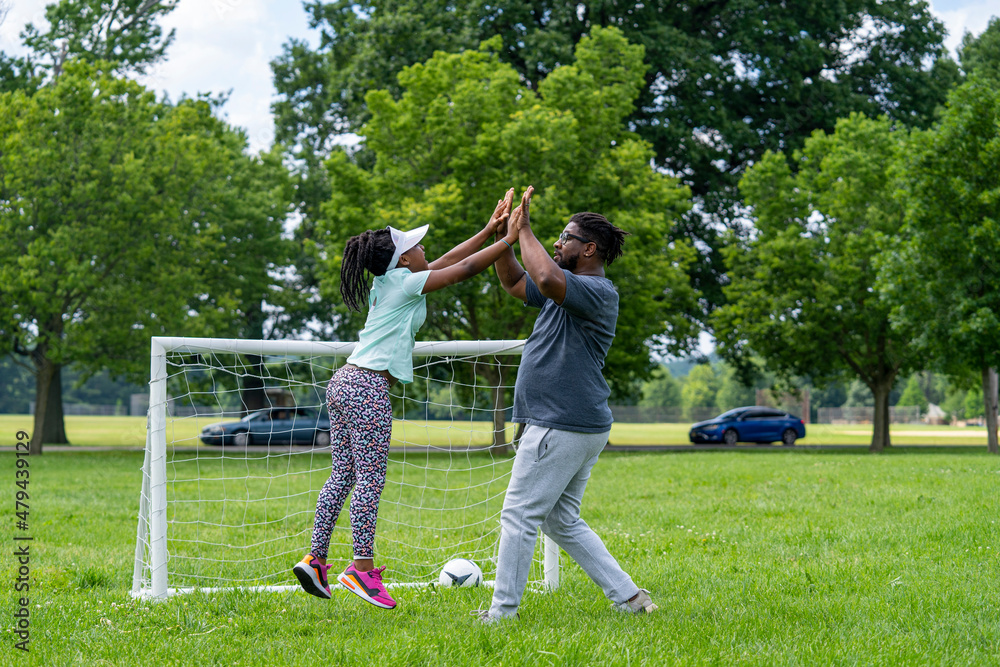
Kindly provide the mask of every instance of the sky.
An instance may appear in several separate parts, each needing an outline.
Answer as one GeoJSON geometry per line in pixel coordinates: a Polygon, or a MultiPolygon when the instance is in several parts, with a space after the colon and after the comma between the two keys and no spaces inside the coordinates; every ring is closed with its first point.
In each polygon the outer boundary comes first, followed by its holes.
{"type": "MultiPolygon", "coordinates": [[[[167,53],[168,58],[142,81],[149,87],[177,99],[183,94],[194,96],[200,93],[231,93],[223,112],[230,123],[247,129],[251,150],[267,149],[274,137],[269,107],[275,94],[269,65],[290,37],[317,43],[316,33],[310,29],[300,0],[181,0],[176,8],[164,21],[165,29],[176,28],[175,41],[167,53]]],[[[932,0],[932,10],[945,24],[950,33],[945,45],[954,53],[965,31],[981,34],[992,15],[1000,15],[1000,0],[932,0]]],[[[23,53],[18,34],[26,23],[45,24],[43,8],[53,0],[9,0],[10,12],[0,29],[0,51],[16,54],[23,53]]]]}

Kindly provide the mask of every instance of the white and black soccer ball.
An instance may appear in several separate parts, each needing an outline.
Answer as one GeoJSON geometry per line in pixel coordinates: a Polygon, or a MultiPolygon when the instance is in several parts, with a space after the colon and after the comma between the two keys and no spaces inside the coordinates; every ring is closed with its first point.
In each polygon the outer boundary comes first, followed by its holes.
{"type": "Polygon", "coordinates": [[[458,558],[450,561],[444,566],[439,576],[439,584],[444,587],[476,587],[481,585],[483,577],[480,567],[474,562],[468,559],[458,558]]]}

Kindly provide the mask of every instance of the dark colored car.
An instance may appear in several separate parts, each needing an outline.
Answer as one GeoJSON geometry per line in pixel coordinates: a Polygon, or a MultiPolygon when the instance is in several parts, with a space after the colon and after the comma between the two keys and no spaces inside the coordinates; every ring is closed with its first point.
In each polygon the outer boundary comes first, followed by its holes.
{"type": "Polygon", "coordinates": [[[770,443],[779,441],[788,446],[794,445],[797,439],[805,437],[806,431],[804,421],[786,412],[770,408],[760,407],[744,407],[731,410],[709,420],[693,424],[688,435],[693,444],[720,443],[735,445],[740,442],[770,443]]]}
{"type": "Polygon", "coordinates": [[[328,417],[319,415],[315,411],[303,408],[282,407],[267,409],[251,413],[238,421],[211,424],[202,429],[200,437],[205,444],[219,446],[277,445],[281,446],[294,445],[313,445],[319,447],[330,446],[330,423],[328,417]]]}

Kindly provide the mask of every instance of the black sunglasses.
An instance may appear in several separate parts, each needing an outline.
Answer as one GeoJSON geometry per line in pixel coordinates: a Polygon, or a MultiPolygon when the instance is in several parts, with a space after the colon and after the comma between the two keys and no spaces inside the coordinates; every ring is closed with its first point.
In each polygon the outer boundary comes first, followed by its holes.
{"type": "Polygon", "coordinates": [[[564,231],[559,235],[558,240],[563,243],[566,243],[570,238],[575,239],[581,242],[586,243],[591,243],[591,241],[583,237],[570,233],[564,231]]]}

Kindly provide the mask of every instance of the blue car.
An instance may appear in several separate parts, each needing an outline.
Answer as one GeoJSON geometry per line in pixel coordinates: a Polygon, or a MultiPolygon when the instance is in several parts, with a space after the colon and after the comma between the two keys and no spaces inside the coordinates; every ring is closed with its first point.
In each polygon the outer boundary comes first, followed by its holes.
{"type": "Polygon", "coordinates": [[[738,442],[771,443],[780,441],[784,446],[793,446],[797,439],[805,437],[806,431],[803,420],[786,412],[770,408],[760,407],[741,407],[726,412],[713,419],[692,424],[688,437],[693,444],[722,443],[735,446],[738,442]]]}
{"type": "Polygon", "coordinates": [[[207,445],[244,447],[250,445],[311,445],[317,447],[326,447],[330,445],[330,423],[328,418],[308,409],[288,407],[266,409],[254,412],[237,421],[212,424],[202,428],[200,439],[207,445]]]}

